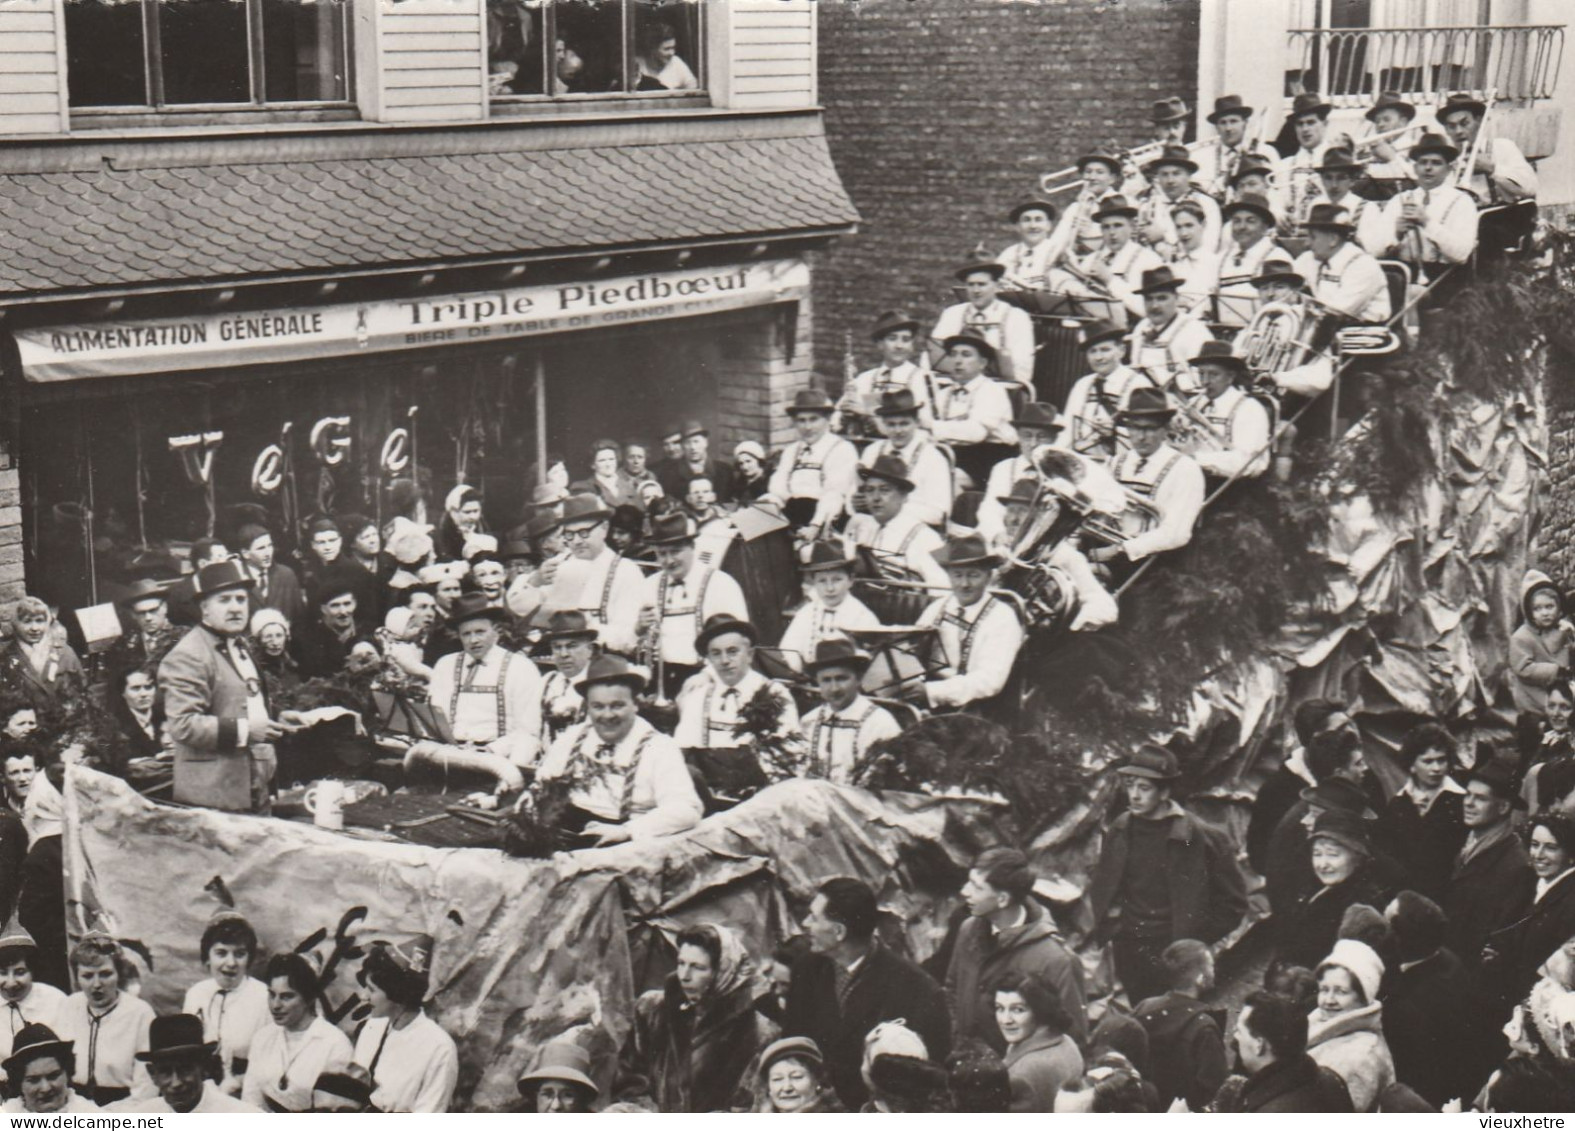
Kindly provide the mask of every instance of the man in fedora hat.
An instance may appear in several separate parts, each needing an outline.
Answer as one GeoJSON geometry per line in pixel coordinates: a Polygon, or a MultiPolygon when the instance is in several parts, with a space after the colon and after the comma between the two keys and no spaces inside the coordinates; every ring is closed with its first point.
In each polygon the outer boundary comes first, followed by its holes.
{"type": "Polygon", "coordinates": [[[879,576],[909,581],[918,580],[944,590],[947,578],[930,555],[942,545],[942,538],[909,504],[916,487],[903,460],[895,456],[883,455],[858,472],[864,482],[863,495],[867,511],[852,518],[845,532],[850,545],[861,548],[877,569],[879,576]]]}
{"type": "Polygon", "coordinates": [[[1044,200],[1030,199],[1015,206],[1009,214],[1009,219],[1017,228],[1021,240],[1001,252],[996,261],[1006,269],[1001,286],[1007,290],[1033,291],[1046,289],[1046,274],[1052,264],[1050,257],[1052,246],[1049,239],[1058,213],[1054,205],[1044,200]]]}
{"type": "Polygon", "coordinates": [[[455,602],[450,619],[462,650],[441,657],[434,666],[429,688],[430,702],[446,715],[454,739],[459,745],[491,754],[522,768],[534,765],[540,752],[542,681],[538,668],[528,659],[500,646],[500,628],[508,613],[491,605],[481,593],[468,593],[455,602]]]}
{"type": "Polygon", "coordinates": [[[240,563],[228,560],[207,565],[195,574],[193,590],[201,622],[167,653],[158,669],[158,683],[164,693],[167,728],[174,747],[174,799],[180,803],[240,811],[266,812],[277,761],[274,743],[282,736],[302,728],[299,714],[288,710],[274,716],[257,666],[246,643],[252,579],[240,563]]]}
{"type": "Polygon", "coordinates": [[[944,340],[945,356],[951,368],[952,383],[941,390],[933,432],[937,439],[955,445],[1015,442],[1015,434],[1011,427],[1011,401],[1004,384],[993,379],[989,373],[998,363],[997,351],[985,337],[969,329],[944,340]]]}
{"type": "Polygon", "coordinates": [[[1451,183],[1459,150],[1440,134],[1426,133],[1408,152],[1417,186],[1394,195],[1380,210],[1376,205],[1367,211],[1380,213],[1379,222],[1382,234],[1365,246],[1375,254],[1392,255],[1418,268],[1430,281],[1450,266],[1466,262],[1476,250],[1478,238],[1478,211],[1475,199],[1451,183]]]}
{"type": "Polygon", "coordinates": [[[786,411],[799,437],[781,452],[764,498],[781,506],[800,544],[827,535],[857,488],[858,453],[851,442],[831,432],[830,425],[836,405],[819,389],[807,388],[798,391],[786,411]]]}
{"type": "Polygon", "coordinates": [[[148,665],[156,666],[188,630],[170,623],[166,588],[162,583],[149,579],[141,579],[134,582],[116,604],[132,621],[133,631],[124,634],[106,653],[106,667],[111,673],[148,665]]]}
{"type": "Polygon", "coordinates": [[[1024,405],[1012,422],[1017,434],[1019,454],[998,462],[991,468],[976,518],[977,531],[988,541],[995,541],[1002,531],[1004,513],[1001,498],[1007,494],[1013,484],[1023,479],[1038,479],[1039,471],[1032,458],[1034,452],[1040,447],[1056,444],[1061,436],[1065,421],[1053,405],[1043,402],[1031,402],[1024,405]]]}
{"type": "Polygon", "coordinates": [[[657,472],[658,480],[668,497],[683,499],[689,481],[696,478],[705,478],[710,480],[720,501],[727,504],[733,500],[733,469],[729,463],[712,458],[709,453],[709,430],[699,420],[688,420],[681,425],[682,455],[678,460],[665,460],[657,472]]]}
{"type": "Polygon", "coordinates": [[[1309,209],[1314,203],[1323,199],[1322,188],[1317,175],[1317,167],[1323,163],[1328,149],[1337,144],[1349,148],[1353,144],[1344,133],[1330,137],[1327,121],[1334,106],[1315,93],[1307,92],[1295,96],[1287,117],[1298,149],[1280,163],[1279,174],[1289,193],[1289,223],[1299,228],[1305,221],[1309,209]]]}
{"type": "Polygon", "coordinates": [[[1156,252],[1134,239],[1134,226],[1140,211],[1119,194],[1105,197],[1092,217],[1101,230],[1101,246],[1075,262],[1071,270],[1057,269],[1050,277],[1050,289],[1078,298],[1107,300],[1110,320],[1125,320],[1128,315],[1139,316],[1143,313],[1142,298],[1137,292],[1141,286],[1143,272],[1162,266],[1162,260],[1156,252]]]}
{"type": "Polygon", "coordinates": [[[638,697],[647,685],[644,675],[618,656],[602,656],[593,661],[576,687],[585,700],[587,719],[562,733],[542,760],[537,776],[539,783],[562,778],[572,783],[568,799],[575,808],[564,831],[579,835],[585,844],[603,846],[685,831],[701,821],[703,807],[677,741],[657,731],[638,715],[638,697]]]}
{"type": "Polygon", "coordinates": [[[1420,129],[1411,125],[1417,116],[1417,108],[1398,92],[1385,91],[1380,93],[1374,104],[1363,116],[1370,123],[1373,136],[1360,142],[1360,150],[1372,152],[1374,156],[1365,165],[1366,175],[1377,181],[1413,180],[1414,171],[1404,153],[1417,141],[1420,129]]]}
{"type": "Polygon", "coordinates": [[[1124,446],[1115,423],[1115,417],[1123,409],[1132,390],[1141,386],[1152,386],[1152,380],[1125,364],[1127,336],[1122,328],[1109,321],[1095,320],[1085,324],[1082,333],[1082,348],[1090,370],[1073,385],[1067,399],[1064,414],[1066,426],[1060,443],[1078,454],[1101,463],[1109,463],[1124,446]]]}
{"type": "Polygon", "coordinates": [[[1246,132],[1254,111],[1238,94],[1227,94],[1216,98],[1213,111],[1206,118],[1216,131],[1215,144],[1204,148],[1200,153],[1199,181],[1207,191],[1223,201],[1230,187],[1230,180],[1240,166],[1241,161],[1250,150],[1251,144],[1246,137],[1246,132]]]}
{"type": "MultiPolygon", "coordinates": [[[[30,1025],[45,1025],[58,1030],[66,995],[54,986],[37,979],[39,948],[33,935],[13,920],[0,926],[0,1014],[6,1021],[0,1025],[0,1058],[10,1057],[18,1033],[30,1025]]],[[[18,862],[15,866],[19,872],[22,865],[18,862]]]]}
{"type": "Polygon", "coordinates": [[[809,546],[799,568],[806,597],[805,603],[797,610],[782,636],[779,646],[783,659],[797,670],[802,670],[822,639],[863,629],[879,627],[880,621],[863,602],[851,593],[855,566],[840,542],[818,541],[809,546]]]}
{"type": "Polygon", "coordinates": [[[869,467],[882,456],[895,456],[904,462],[915,485],[909,504],[924,522],[937,527],[943,526],[951,510],[953,499],[952,463],[948,456],[920,426],[920,408],[912,393],[905,389],[882,394],[875,416],[879,420],[883,438],[867,445],[860,457],[860,466],[869,467]]]}
{"type": "Polygon", "coordinates": [[[1096,937],[1111,941],[1116,973],[1131,1003],[1166,993],[1170,978],[1161,958],[1166,948],[1178,939],[1191,938],[1212,946],[1238,926],[1247,908],[1245,882],[1226,834],[1182,808],[1171,795],[1180,772],[1175,755],[1161,746],[1144,743],[1118,771],[1126,793],[1127,809],[1109,825],[1087,891],[1096,937]]]}
{"type": "Polygon", "coordinates": [[[860,684],[872,658],[846,636],[834,635],[821,639],[804,667],[823,701],[802,718],[802,727],[808,747],[809,775],[845,785],[853,784],[852,773],[875,743],[898,736],[902,729],[890,712],[865,696],[860,684]]]}
{"type": "Polygon", "coordinates": [[[1204,211],[1205,218],[1204,247],[1218,246],[1220,231],[1219,206],[1215,200],[1192,183],[1191,178],[1200,169],[1185,145],[1166,145],[1157,158],[1143,168],[1150,185],[1136,200],[1140,212],[1138,235],[1142,242],[1163,256],[1168,256],[1178,241],[1172,214],[1175,207],[1189,201],[1204,211]]]}
{"type": "Polygon", "coordinates": [[[1278,226],[1284,226],[1287,213],[1286,193],[1277,184],[1278,159],[1270,154],[1259,152],[1246,154],[1231,179],[1230,191],[1227,196],[1227,202],[1241,198],[1245,194],[1252,193],[1264,198],[1278,226]]]}
{"type": "Polygon", "coordinates": [[[879,315],[870,335],[880,353],[880,364],[857,374],[844,389],[837,406],[839,416],[834,431],[854,436],[874,434],[873,412],[884,394],[907,391],[918,406],[920,421],[927,427],[932,422],[935,399],[934,374],[928,367],[921,367],[914,362],[921,324],[904,310],[888,310],[879,315]]]}
{"type": "Polygon", "coordinates": [[[1082,179],[1079,194],[1066,208],[1049,239],[1049,248],[1046,253],[1050,265],[1045,285],[1051,291],[1065,290],[1056,281],[1055,270],[1066,258],[1079,259],[1097,250],[1103,240],[1100,225],[1092,218],[1106,199],[1119,193],[1124,163],[1123,156],[1112,148],[1097,147],[1077,159],[1076,167],[1082,179]]]}
{"type": "Polygon", "coordinates": [[[980,335],[991,345],[998,355],[997,373],[1001,380],[1015,381],[1031,391],[1034,375],[1035,340],[1032,319],[1024,309],[1000,301],[999,292],[1006,269],[999,261],[969,262],[955,270],[952,275],[964,287],[967,297],[965,301],[946,308],[936,322],[929,339],[930,361],[938,370],[949,357],[948,340],[966,331],[980,335]]]}
{"type": "MultiPolygon", "coordinates": [[[[1502,136],[1493,136],[1483,145],[1476,148],[1477,157],[1463,184],[1482,206],[1535,199],[1538,191],[1537,175],[1513,140],[1502,136]]],[[[1473,96],[1463,93],[1452,93],[1435,115],[1437,120],[1461,154],[1471,154],[1487,114],[1487,104],[1473,96]]]]}
{"type": "Polygon", "coordinates": [[[1267,198],[1257,193],[1243,193],[1224,207],[1222,214],[1229,230],[1229,243],[1219,258],[1217,269],[1220,321],[1229,325],[1244,326],[1250,321],[1253,293],[1251,279],[1266,258],[1281,249],[1274,237],[1276,218],[1267,198]]]}
{"type": "Polygon", "coordinates": [[[1514,812],[1525,804],[1516,785],[1514,771],[1505,763],[1494,759],[1491,746],[1478,748],[1478,765],[1463,778],[1466,791],[1461,807],[1468,837],[1458,855],[1440,904],[1448,920],[1448,945],[1471,971],[1480,971],[1484,944],[1493,933],[1521,919],[1531,906],[1537,880],[1524,845],[1514,830],[1514,812]]]}
{"type": "Polygon", "coordinates": [[[1188,404],[1188,416],[1191,427],[1188,451],[1207,476],[1222,480],[1238,475],[1248,479],[1262,475],[1269,465],[1270,418],[1263,402],[1242,390],[1241,383],[1251,378],[1244,360],[1234,355],[1228,342],[1213,340],[1206,342],[1192,362],[1201,388],[1188,404]]]}
{"type": "Polygon", "coordinates": [[[133,1113],[214,1114],[225,1113],[261,1113],[262,1109],[223,1093],[213,1078],[220,1073],[217,1042],[204,1041],[203,1019],[191,1014],[181,1013],[153,1018],[150,1026],[148,1051],[136,1053],[138,1060],[145,1063],[159,1095],[148,1099],[127,1099],[111,1105],[105,1110],[133,1113]]]}
{"type": "Polygon", "coordinates": [[[568,554],[547,559],[532,580],[531,587],[538,591],[539,600],[532,602],[516,580],[506,599],[523,609],[535,604],[549,612],[579,609],[598,630],[604,649],[626,655],[633,655],[638,645],[638,624],[643,574],[635,563],[617,554],[607,543],[612,512],[596,495],[576,494],[565,500],[558,525],[568,554]]]}
{"type": "Polygon", "coordinates": [[[1161,145],[1180,145],[1184,143],[1190,111],[1187,103],[1180,97],[1173,96],[1152,102],[1149,120],[1152,126],[1151,140],[1161,145]]]}
{"type": "Polygon", "coordinates": [[[1154,508],[1158,522],[1117,545],[1094,550],[1089,555],[1094,561],[1110,562],[1124,556],[1129,563],[1187,545],[1205,498],[1204,476],[1194,459],[1168,444],[1168,429],[1175,412],[1165,391],[1146,387],[1133,390],[1126,408],[1117,414],[1116,423],[1124,432],[1128,447],[1112,462],[1111,471],[1121,485],[1154,508]]]}
{"type": "Polygon", "coordinates": [[[938,675],[922,683],[923,698],[930,707],[956,710],[979,709],[1002,692],[1013,672],[1017,655],[1024,641],[1024,628],[1012,607],[989,591],[1002,560],[979,535],[967,535],[950,539],[932,555],[949,584],[950,593],[933,600],[918,620],[921,627],[935,628],[944,663],[938,675]]]}
{"type": "Polygon", "coordinates": [[[552,613],[541,641],[550,649],[552,668],[543,678],[541,697],[542,732],[540,746],[545,751],[569,727],[583,720],[584,702],[576,687],[589,665],[598,656],[597,631],[577,609],[552,613]]]}
{"type": "MultiPolygon", "coordinates": [[[[1064,498],[1078,496],[1089,498],[1090,480],[1097,477],[1108,481],[1108,487],[1119,498],[1121,489],[1099,465],[1085,461],[1071,453],[1057,450],[1045,458],[1053,473],[1047,476],[1041,470],[1032,478],[1021,479],[1013,485],[1010,493],[995,500],[1003,512],[1002,529],[991,543],[1003,557],[1014,551],[1023,532],[1037,513],[1061,506],[1064,498]],[[1080,460],[1082,478],[1076,481],[1064,472],[1080,460]]],[[[1071,536],[1062,539],[1053,546],[1043,564],[1060,570],[1072,584],[1078,598],[1068,626],[1070,632],[1102,628],[1118,621],[1119,609],[1113,597],[1094,573],[1086,557],[1071,536]]]]}
{"type": "Polygon", "coordinates": [[[75,1069],[74,1041],[60,1039],[49,1025],[29,1022],[10,1035],[12,1050],[0,1065],[15,1096],[4,1102],[0,1109],[8,1115],[49,1115],[65,1113],[95,1113],[102,1109],[73,1090],[71,1079],[75,1069]]]}
{"type": "Polygon", "coordinates": [[[1316,169],[1327,202],[1348,211],[1355,225],[1357,243],[1371,254],[1378,255],[1385,249],[1382,240],[1382,206],[1377,202],[1366,200],[1354,191],[1356,183],[1365,173],[1365,168],[1350,148],[1343,146],[1331,146],[1316,169]]]}
{"type": "Polygon", "coordinates": [[[654,669],[659,660],[662,672],[662,693],[670,698],[701,663],[693,644],[707,619],[723,613],[744,621],[749,615],[743,591],[735,578],[713,566],[696,561],[697,526],[684,514],[675,513],[652,518],[646,543],[654,551],[660,570],[642,581],[642,605],[638,623],[645,656],[654,669]]]}
{"type": "Polygon", "coordinates": [[[1382,323],[1389,320],[1391,308],[1387,279],[1376,259],[1354,242],[1355,226],[1348,210],[1324,202],[1313,205],[1305,223],[1309,247],[1295,262],[1295,268],[1308,282],[1312,299],[1325,309],[1358,323],[1382,323]]]}
{"type": "MultiPolygon", "coordinates": [[[[1263,263],[1251,281],[1255,293],[1254,313],[1271,304],[1302,308],[1308,297],[1308,281],[1295,270],[1288,252],[1274,251],[1263,263]]],[[[1333,380],[1333,359],[1327,351],[1318,351],[1306,356],[1298,365],[1261,372],[1258,376],[1270,378],[1281,391],[1305,397],[1314,397],[1329,389],[1333,380]]]]}
{"type": "Polygon", "coordinates": [[[1143,297],[1145,315],[1132,329],[1130,353],[1132,367],[1146,376],[1157,386],[1174,389],[1185,396],[1196,389],[1189,363],[1212,334],[1200,318],[1181,310],[1179,292],[1185,281],[1165,265],[1144,272],[1142,284],[1137,293],[1143,297]]]}

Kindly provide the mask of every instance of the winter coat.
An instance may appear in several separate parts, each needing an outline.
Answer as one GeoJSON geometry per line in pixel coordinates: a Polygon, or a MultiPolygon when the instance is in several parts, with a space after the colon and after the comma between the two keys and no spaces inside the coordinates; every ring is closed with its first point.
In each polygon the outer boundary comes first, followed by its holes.
{"type": "Polygon", "coordinates": [[[1560,622],[1545,631],[1533,627],[1530,610],[1531,598],[1540,590],[1549,590],[1559,599],[1560,621],[1564,617],[1563,598],[1548,576],[1537,570],[1528,570],[1521,585],[1521,608],[1524,621],[1510,637],[1508,681],[1516,710],[1545,713],[1547,690],[1558,677],[1560,669],[1568,670],[1571,663],[1571,638],[1560,622]]]}
{"type": "MultiPolygon", "coordinates": [[[[1225,833],[1183,809],[1164,819],[1169,822],[1167,875],[1172,913],[1171,940],[1190,938],[1214,944],[1238,926],[1246,911],[1245,881],[1225,833]]],[[[1096,929],[1105,929],[1123,879],[1130,848],[1131,812],[1122,812],[1109,827],[1089,887],[1089,902],[1096,929]]]]}
{"type": "Polygon", "coordinates": [[[696,1006],[689,1005],[675,974],[669,976],[663,988],[642,993],[636,1004],[634,1025],[620,1059],[620,1079],[617,1089],[620,1098],[649,1097],[661,1112],[722,1112],[748,1106],[752,1066],[759,1052],[776,1039],[777,1026],[757,1012],[753,966],[738,937],[724,927],[716,928],[723,942],[721,961],[712,985],[696,1006]]]}
{"type": "Polygon", "coordinates": [[[1535,888],[1536,879],[1524,845],[1506,824],[1493,842],[1483,848],[1462,865],[1457,861],[1440,905],[1448,918],[1448,945],[1468,969],[1480,968],[1483,947],[1490,935],[1521,918],[1529,907],[1535,888]]]}
{"type": "Polygon", "coordinates": [[[1522,1001],[1537,982],[1540,969],[1559,948],[1575,934],[1575,872],[1571,872],[1558,879],[1540,899],[1534,899],[1522,918],[1490,936],[1487,943],[1500,957],[1501,978],[1493,980],[1501,989],[1503,1001],[1522,1001]]]}
{"type": "Polygon", "coordinates": [[[1145,1000],[1136,1007],[1135,1016],[1147,1032],[1152,1070],[1149,1075],[1165,1105],[1178,1098],[1184,1098],[1192,1111],[1200,1111],[1217,1092],[1227,1076],[1227,1064],[1222,1033],[1222,1019],[1196,998],[1175,991],[1145,1000]]]}
{"type": "Polygon", "coordinates": [[[1384,1038],[1382,1020],[1383,1006],[1376,1001],[1360,1008],[1329,1016],[1318,1010],[1309,1017],[1308,1054],[1320,1065],[1336,1072],[1346,1084],[1354,1110],[1359,1113],[1373,1111],[1380,1091],[1396,1080],[1394,1062],[1384,1038]]]}
{"type": "Polygon", "coordinates": [[[839,1000],[836,962],[826,955],[808,954],[793,964],[783,1027],[784,1036],[809,1036],[822,1049],[828,1074],[844,1108],[856,1111],[868,1098],[868,1091],[861,1077],[864,1037],[881,1021],[903,1020],[922,1037],[931,1061],[943,1064],[951,1046],[952,1025],[946,999],[940,986],[912,961],[890,950],[878,941],[859,965],[839,1000]]]}
{"type": "Polygon", "coordinates": [[[1246,848],[1250,865],[1260,875],[1266,875],[1269,844],[1275,830],[1288,811],[1299,801],[1301,791],[1309,786],[1309,781],[1291,768],[1289,764],[1304,765],[1301,750],[1295,750],[1287,758],[1287,764],[1278,768],[1262,783],[1253,799],[1246,838],[1246,848]]]}
{"type": "Polygon", "coordinates": [[[1041,1028],[1017,1045],[1008,1047],[1003,1058],[1008,1071],[1011,1091],[1010,1111],[1016,1113],[1053,1113],[1056,1094],[1065,1082],[1079,1078],[1083,1072],[1084,1060],[1077,1046],[1067,1035],[1051,1033],[1041,1028]]]}
{"type": "Polygon", "coordinates": [[[1394,891],[1376,877],[1372,861],[1366,861],[1346,880],[1331,886],[1320,886],[1304,895],[1284,916],[1278,916],[1276,960],[1283,965],[1293,965],[1313,969],[1328,955],[1338,937],[1340,924],[1346,910],[1353,905],[1362,903],[1382,910],[1394,891]]]}
{"type": "Polygon", "coordinates": [[[1489,1012],[1465,966],[1452,951],[1444,947],[1428,958],[1393,972],[1390,990],[1384,1000],[1383,1027],[1397,1076],[1437,1109],[1451,1098],[1474,1096],[1503,1052],[1501,1036],[1479,1022],[1489,1012]]]}
{"type": "Polygon", "coordinates": [[[1306,1054],[1293,1060],[1272,1063],[1253,1074],[1235,1094],[1231,1102],[1219,1110],[1235,1113],[1348,1113],[1353,1111],[1350,1094],[1344,1081],[1337,1073],[1316,1063],[1306,1054]]]}
{"type": "Polygon", "coordinates": [[[1438,901],[1447,886],[1457,856],[1467,834],[1462,813],[1463,793],[1446,789],[1437,796],[1425,814],[1419,812],[1415,802],[1404,792],[1395,794],[1379,819],[1379,838],[1391,849],[1406,872],[1409,888],[1438,901]]]}
{"type": "Polygon", "coordinates": [[[994,1020],[993,986],[1008,974],[1036,974],[1054,987],[1071,1020],[1068,1033],[1081,1049],[1088,1046],[1086,991],[1082,964],[1063,944],[1050,913],[1031,899],[1027,904],[1028,920],[1022,926],[996,931],[986,919],[969,917],[959,928],[946,976],[946,993],[955,1010],[954,1023],[958,1038],[974,1037],[986,1041],[999,1052],[1006,1047],[994,1020]]]}

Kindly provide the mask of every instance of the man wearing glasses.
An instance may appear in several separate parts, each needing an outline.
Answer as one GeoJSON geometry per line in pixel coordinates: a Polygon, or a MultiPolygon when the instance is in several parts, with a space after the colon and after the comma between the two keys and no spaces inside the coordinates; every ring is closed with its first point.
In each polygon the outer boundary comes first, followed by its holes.
{"type": "Polygon", "coordinates": [[[538,582],[545,587],[544,604],[549,612],[578,610],[597,631],[604,650],[632,656],[637,649],[643,575],[635,563],[623,558],[608,546],[607,537],[611,513],[595,495],[571,495],[564,503],[561,531],[568,557],[549,561],[540,570],[538,582]]]}

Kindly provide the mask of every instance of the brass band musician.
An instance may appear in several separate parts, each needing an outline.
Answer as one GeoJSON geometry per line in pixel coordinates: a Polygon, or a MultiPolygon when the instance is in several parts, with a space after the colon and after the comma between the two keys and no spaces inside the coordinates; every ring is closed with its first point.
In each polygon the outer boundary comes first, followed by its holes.
{"type": "Polygon", "coordinates": [[[1472,168],[1459,177],[1458,183],[1472,194],[1482,206],[1531,200],[1536,197],[1538,189],[1537,174],[1511,138],[1496,136],[1486,140],[1487,144],[1478,144],[1478,135],[1484,127],[1487,111],[1486,103],[1468,94],[1450,94],[1435,116],[1465,160],[1475,153],[1472,168]]]}
{"type": "Polygon", "coordinates": [[[1245,135],[1254,109],[1246,104],[1239,94],[1226,94],[1216,99],[1213,110],[1206,119],[1216,130],[1216,143],[1200,152],[1199,181],[1205,190],[1222,200],[1226,197],[1231,180],[1250,150],[1250,144],[1245,135]]]}
{"type": "Polygon", "coordinates": [[[653,517],[645,542],[655,553],[660,571],[643,579],[638,628],[643,642],[641,662],[663,671],[659,691],[670,696],[701,664],[693,643],[707,619],[723,614],[746,620],[749,614],[742,589],[734,578],[719,569],[698,562],[696,552],[697,529],[691,519],[680,512],[653,517]]]}
{"type": "Polygon", "coordinates": [[[871,415],[883,394],[907,390],[918,406],[920,421],[927,427],[932,422],[935,399],[935,376],[929,368],[915,363],[920,322],[905,311],[890,310],[880,314],[870,335],[881,353],[881,364],[858,373],[842,394],[837,406],[839,426],[833,430],[849,435],[872,434],[873,424],[871,415]],[[859,419],[863,431],[854,428],[850,417],[859,419]]]}
{"type": "Polygon", "coordinates": [[[1107,300],[1113,317],[1143,314],[1142,299],[1137,292],[1142,283],[1143,272],[1163,265],[1158,253],[1134,240],[1134,223],[1140,211],[1119,194],[1106,197],[1093,216],[1103,233],[1101,247],[1070,266],[1054,269],[1049,279],[1050,290],[1078,298],[1107,300]]]}
{"type": "Polygon", "coordinates": [[[1130,563],[1187,545],[1205,498],[1204,474],[1195,461],[1167,443],[1167,430],[1176,412],[1164,390],[1144,386],[1132,391],[1127,406],[1117,415],[1117,423],[1125,430],[1128,447],[1115,461],[1111,469],[1122,486],[1151,505],[1158,514],[1158,525],[1126,539],[1119,545],[1093,550],[1089,556],[1096,561],[1113,562],[1123,555],[1130,563]]]}
{"type": "Polygon", "coordinates": [[[1459,151],[1440,134],[1428,133],[1408,152],[1418,185],[1395,195],[1384,206],[1381,219],[1383,234],[1378,241],[1393,255],[1417,267],[1429,280],[1451,265],[1466,262],[1476,249],[1478,233],[1478,211],[1475,200],[1466,192],[1449,183],[1459,151]]]}
{"type": "Polygon", "coordinates": [[[1053,246],[1049,239],[1058,213],[1054,205],[1044,200],[1032,199],[1018,204],[1010,212],[1009,219],[1018,229],[1020,240],[1002,251],[996,261],[1006,268],[1001,287],[1007,290],[1042,290],[1046,288],[1046,277],[1053,262],[1052,256],[1053,246]]]}
{"type": "Polygon", "coordinates": [[[1366,176],[1379,181],[1402,181],[1413,179],[1413,169],[1405,153],[1416,141],[1417,130],[1408,128],[1417,116],[1417,107],[1395,91],[1381,92],[1375,103],[1364,116],[1370,124],[1375,136],[1358,142],[1357,151],[1371,149],[1375,157],[1365,165],[1366,176]]]}
{"type": "Polygon", "coordinates": [[[1193,362],[1202,389],[1186,405],[1173,431],[1173,445],[1193,458],[1206,475],[1225,480],[1238,475],[1247,478],[1260,476],[1269,466],[1270,415],[1263,403],[1243,390],[1238,383],[1250,376],[1245,360],[1232,354],[1230,343],[1214,340],[1207,342],[1193,362]]]}
{"type": "Polygon", "coordinates": [[[1195,389],[1188,362],[1212,335],[1200,318],[1180,310],[1179,291],[1184,281],[1163,265],[1144,273],[1142,284],[1138,291],[1144,301],[1145,315],[1132,330],[1130,352],[1132,367],[1148,377],[1156,385],[1189,394],[1195,389]]]}
{"type": "Polygon", "coordinates": [[[1001,301],[998,295],[1006,268],[998,262],[973,262],[960,267],[952,274],[966,289],[968,300],[943,309],[931,333],[929,345],[932,364],[939,364],[948,352],[947,341],[962,333],[973,333],[988,342],[998,356],[997,374],[1002,380],[1015,381],[1031,391],[1034,372],[1035,339],[1032,319],[1025,310],[1001,301]]]}
{"type": "Polygon", "coordinates": [[[1139,209],[1138,234],[1142,242],[1165,256],[1176,246],[1177,236],[1173,220],[1173,209],[1185,201],[1203,210],[1205,217],[1204,245],[1215,246],[1219,241],[1221,220],[1218,204],[1214,199],[1191,183],[1189,178],[1200,169],[1184,145],[1165,146],[1160,156],[1146,166],[1144,171],[1152,185],[1137,200],[1139,209]]]}
{"type": "Polygon", "coordinates": [[[1061,442],[1077,454],[1104,463],[1114,458],[1122,447],[1115,421],[1116,415],[1124,408],[1133,389],[1154,384],[1151,379],[1124,364],[1126,336],[1123,330],[1109,322],[1095,321],[1086,325],[1083,332],[1082,345],[1090,370],[1074,384],[1064,408],[1067,430],[1061,442]]]}

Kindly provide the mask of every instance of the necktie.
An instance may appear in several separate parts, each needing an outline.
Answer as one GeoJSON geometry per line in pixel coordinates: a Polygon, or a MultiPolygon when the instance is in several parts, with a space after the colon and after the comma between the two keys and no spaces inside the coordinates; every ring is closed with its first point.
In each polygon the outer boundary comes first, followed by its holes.
{"type": "Polygon", "coordinates": [[[484,662],[483,660],[471,659],[469,663],[464,681],[464,687],[468,688],[472,686],[477,678],[484,662]]]}
{"type": "Polygon", "coordinates": [[[15,1034],[27,1023],[21,1013],[19,1003],[9,1001],[7,1018],[10,1035],[14,1038],[15,1034]]]}

